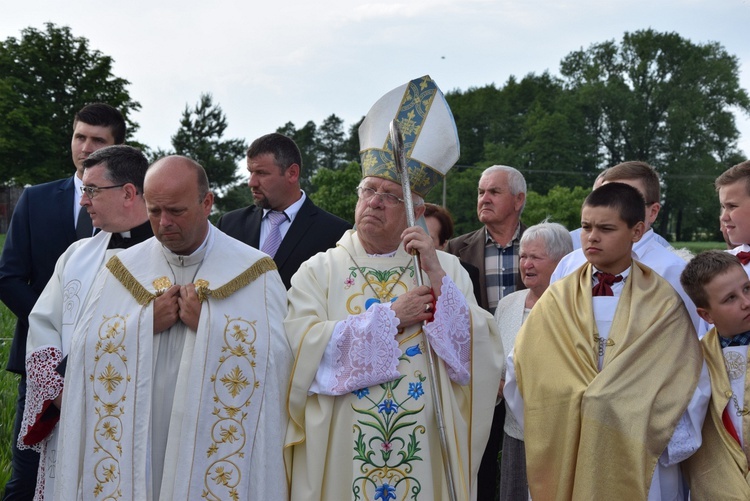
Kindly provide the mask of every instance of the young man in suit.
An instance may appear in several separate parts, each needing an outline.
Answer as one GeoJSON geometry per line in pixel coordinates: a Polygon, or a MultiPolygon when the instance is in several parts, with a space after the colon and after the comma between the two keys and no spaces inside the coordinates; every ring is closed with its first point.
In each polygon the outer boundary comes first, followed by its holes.
{"type": "Polygon", "coordinates": [[[218,219],[217,227],[227,234],[270,255],[275,261],[284,284],[288,290],[292,276],[302,263],[314,255],[333,247],[346,230],[352,228],[349,223],[317,207],[300,188],[299,179],[302,167],[301,153],[293,140],[281,134],[271,133],[254,140],[247,152],[247,162],[250,178],[248,183],[256,204],[230,212],[218,219]]]}
{"type": "MultiPolygon", "coordinates": [[[[23,414],[26,388],[25,359],[28,324],[28,315],[52,274],[58,257],[77,239],[93,235],[93,229],[88,214],[79,204],[82,183],[83,161],[95,151],[109,145],[124,143],[126,126],[122,113],[110,106],[100,102],[84,106],[75,116],[71,143],[72,159],[77,171],[72,177],[38,185],[25,189],[14,209],[0,261],[0,299],[18,318],[6,369],[21,375],[13,436],[17,438],[23,414]]],[[[39,455],[31,450],[19,451],[13,439],[12,476],[6,487],[4,499],[32,499],[35,489],[39,455]]]]}

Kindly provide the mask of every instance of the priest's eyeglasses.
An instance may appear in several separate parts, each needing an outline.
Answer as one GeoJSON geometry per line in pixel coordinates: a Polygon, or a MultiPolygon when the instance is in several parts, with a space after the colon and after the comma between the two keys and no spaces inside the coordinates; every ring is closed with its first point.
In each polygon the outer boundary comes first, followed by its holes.
{"type": "Polygon", "coordinates": [[[91,186],[81,186],[81,192],[87,196],[90,200],[94,198],[98,195],[101,190],[105,190],[123,187],[126,183],[121,184],[101,187],[91,186]]]}
{"type": "Polygon", "coordinates": [[[371,188],[365,187],[358,187],[357,191],[359,198],[368,203],[374,196],[378,196],[380,201],[386,206],[391,207],[395,207],[400,203],[404,203],[404,200],[390,193],[382,192],[378,192],[371,188]]]}

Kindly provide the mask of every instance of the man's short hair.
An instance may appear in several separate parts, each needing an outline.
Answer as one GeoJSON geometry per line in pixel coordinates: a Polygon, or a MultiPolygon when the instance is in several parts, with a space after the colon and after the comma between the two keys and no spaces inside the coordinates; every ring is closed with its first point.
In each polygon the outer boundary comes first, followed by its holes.
{"type": "Polygon", "coordinates": [[[616,210],[620,218],[627,224],[628,228],[632,228],[639,222],[645,221],[645,200],[640,192],[631,186],[623,183],[613,182],[604,185],[591,192],[584,201],[583,207],[608,207],[616,210]]]}
{"type": "Polygon", "coordinates": [[[527,185],[524,177],[520,171],[512,167],[503,165],[495,165],[485,169],[482,173],[481,177],[496,172],[506,172],[508,176],[508,183],[511,194],[514,195],[527,192],[527,185]]]}
{"type": "MultiPolygon", "coordinates": [[[[513,196],[517,195],[521,193],[527,194],[527,184],[525,179],[521,172],[512,167],[503,165],[495,165],[487,168],[483,171],[481,177],[496,172],[507,172],[509,190],[513,196]]],[[[524,211],[526,200],[524,202],[519,213],[519,215],[524,211]]]]}
{"type": "Polygon", "coordinates": [[[526,229],[520,239],[520,246],[522,247],[527,243],[538,240],[541,240],[548,255],[553,261],[559,261],[563,257],[573,251],[572,239],[568,230],[560,224],[545,220],[526,229]]]}
{"type": "Polygon", "coordinates": [[[601,180],[605,182],[613,182],[631,180],[640,180],[643,184],[645,191],[644,195],[646,203],[651,204],[661,202],[660,191],[660,181],[659,176],[655,169],[647,163],[642,161],[627,161],[604,170],[601,175],[601,180]]]}
{"type": "Polygon", "coordinates": [[[106,164],[105,173],[105,177],[115,184],[124,184],[131,183],[135,186],[138,193],[143,193],[144,178],[148,165],[148,161],[144,155],[139,149],[125,145],[112,145],[95,151],[84,160],[83,165],[84,170],[104,163],[106,164]]]}
{"type": "Polygon", "coordinates": [[[275,164],[280,168],[283,174],[292,164],[297,164],[302,170],[302,160],[300,151],[296,144],[291,138],[279,133],[272,133],[260,137],[253,141],[247,151],[247,158],[252,159],[265,154],[272,154],[275,160],[275,164]]]}
{"type": "Polygon", "coordinates": [[[706,285],[714,278],[718,275],[726,272],[737,265],[744,273],[744,269],[741,263],[737,257],[727,252],[715,250],[710,250],[702,252],[689,261],[681,273],[680,280],[683,288],[695,305],[700,308],[709,308],[709,298],[705,290],[706,285]]]}
{"type": "Polygon", "coordinates": [[[430,203],[425,203],[425,208],[424,217],[434,217],[440,224],[440,231],[438,237],[439,244],[442,245],[453,236],[454,228],[454,224],[451,216],[448,210],[441,206],[430,203]]]}
{"type": "Polygon", "coordinates": [[[722,173],[715,181],[715,188],[717,193],[721,187],[724,187],[739,181],[745,181],[746,191],[750,196],[750,160],[744,161],[731,167],[722,173]]]}
{"type": "Polygon", "coordinates": [[[93,103],[85,106],[76,113],[73,124],[74,129],[79,121],[94,126],[109,127],[116,144],[123,144],[125,140],[127,130],[125,120],[122,114],[116,108],[104,103],[93,103]]]}

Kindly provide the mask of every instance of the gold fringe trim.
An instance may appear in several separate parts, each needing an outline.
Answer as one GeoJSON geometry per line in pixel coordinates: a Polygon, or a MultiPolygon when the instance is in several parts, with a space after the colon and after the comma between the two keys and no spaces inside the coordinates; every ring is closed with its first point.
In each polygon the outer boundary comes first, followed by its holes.
{"type": "MultiPolygon", "coordinates": [[[[248,285],[265,273],[277,269],[275,262],[270,257],[263,257],[249,268],[225,284],[214,290],[202,285],[195,288],[201,302],[205,301],[209,296],[219,300],[227,298],[242,288],[248,285]]],[[[106,266],[117,280],[129,291],[138,304],[145,306],[155,299],[158,294],[153,294],[140,284],[115,254],[108,262],[106,266]]]]}
{"type": "Polygon", "coordinates": [[[155,299],[157,296],[151,293],[137,281],[131,273],[122,263],[116,255],[107,262],[106,266],[117,280],[130,292],[133,297],[141,306],[145,306],[155,299]]]}
{"type": "Polygon", "coordinates": [[[225,299],[242,288],[250,284],[263,274],[277,269],[275,262],[269,257],[263,257],[246,270],[225,284],[213,290],[206,288],[202,291],[198,291],[199,299],[205,300],[209,295],[216,299],[225,299]]]}

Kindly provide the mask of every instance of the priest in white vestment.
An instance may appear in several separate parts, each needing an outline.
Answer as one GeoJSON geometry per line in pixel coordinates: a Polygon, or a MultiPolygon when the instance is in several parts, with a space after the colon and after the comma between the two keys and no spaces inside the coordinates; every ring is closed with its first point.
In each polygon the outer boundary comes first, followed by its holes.
{"type": "Polygon", "coordinates": [[[146,173],[145,200],[155,237],[112,258],[98,276],[86,311],[71,343],[62,411],[59,453],[66,459],[58,468],[55,496],[62,499],[210,499],[288,499],[288,489],[282,461],[283,434],[287,419],[283,396],[287,387],[292,355],[281,324],[286,313],[286,291],[270,257],[216,230],[207,220],[213,201],[203,167],[186,157],[170,156],[156,162],[146,173]]]}
{"type": "Polygon", "coordinates": [[[89,212],[94,226],[102,230],[92,238],[80,240],[71,245],[58,260],[52,277],[29,315],[29,334],[27,340],[27,382],[26,402],[21,431],[18,438],[18,449],[33,448],[41,453],[35,499],[52,499],[57,456],[57,428],[66,360],[73,331],[88,301],[90,288],[96,275],[110,257],[121,250],[141,242],[153,236],[147,215],[143,194],[143,184],[148,161],[140,150],[127,145],[116,145],[97,150],[83,162],[81,209],[89,212]]]}
{"type": "Polygon", "coordinates": [[[430,500],[449,499],[432,390],[435,386],[441,395],[448,459],[458,500],[476,499],[476,478],[490,429],[502,362],[502,345],[493,318],[476,304],[469,276],[454,256],[435,250],[432,240],[421,227],[407,227],[403,190],[393,166],[386,138],[389,121],[396,115],[405,134],[416,217],[425,211],[421,196],[439,180],[434,166],[450,167],[458,156],[454,122],[440,130],[441,118],[451,118],[443,97],[430,77],[422,77],[388,94],[373,107],[360,129],[364,179],[360,182],[355,213],[356,229],[346,232],[334,248],[305,262],[291,280],[286,331],[296,356],[289,394],[290,421],[286,439],[285,459],[293,500],[430,500]],[[435,353],[436,380],[430,379],[427,359],[428,341],[435,353]],[[421,255],[421,269],[415,270],[411,253],[421,255]],[[417,285],[416,273],[424,275],[424,286],[417,285]]]}

